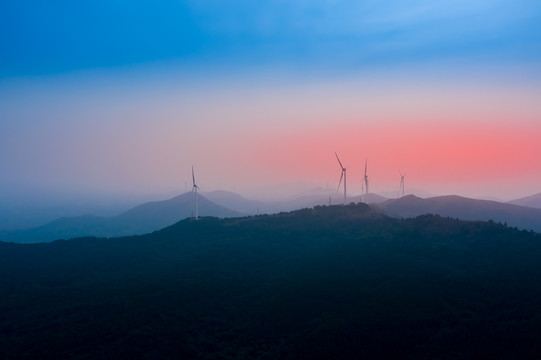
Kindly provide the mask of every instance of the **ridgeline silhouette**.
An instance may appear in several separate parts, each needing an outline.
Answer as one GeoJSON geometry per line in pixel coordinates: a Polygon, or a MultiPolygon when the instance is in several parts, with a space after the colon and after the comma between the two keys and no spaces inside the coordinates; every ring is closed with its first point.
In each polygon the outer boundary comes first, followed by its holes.
{"type": "Polygon", "coordinates": [[[0,282],[3,286],[0,301],[0,356],[4,358],[116,358],[291,359],[488,358],[539,358],[541,331],[541,235],[508,227],[494,222],[463,221],[431,215],[403,220],[387,216],[365,204],[343,206],[325,206],[274,215],[226,219],[204,217],[197,221],[187,219],[149,235],[108,239],[86,238],[38,244],[0,243],[0,282]]]}

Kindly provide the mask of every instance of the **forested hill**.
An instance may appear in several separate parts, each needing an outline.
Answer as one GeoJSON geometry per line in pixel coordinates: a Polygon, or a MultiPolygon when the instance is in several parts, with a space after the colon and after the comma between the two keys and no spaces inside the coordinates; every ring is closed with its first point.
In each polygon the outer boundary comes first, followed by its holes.
{"type": "Polygon", "coordinates": [[[275,215],[219,220],[215,218],[182,221],[160,231],[142,236],[106,239],[86,238],[37,244],[0,243],[0,358],[142,358],[255,359],[462,358],[540,358],[541,328],[541,235],[489,222],[468,222],[433,216],[402,220],[388,217],[364,204],[345,206],[320,207],[275,215]]]}
{"type": "MultiPolygon", "coordinates": [[[[179,220],[193,216],[195,196],[193,192],[188,192],[166,200],[148,202],[132,208],[119,215],[112,217],[104,217],[89,215],[60,218],[38,227],[9,231],[0,231],[0,240],[8,242],[28,243],[49,242],[59,239],[66,239],[86,236],[113,237],[139,235],[158,230],[175,223],[179,220]]],[[[215,203],[198,194],[199,214],[207,216],[226,217],[234,217],[243,215],[215,203]]]]}

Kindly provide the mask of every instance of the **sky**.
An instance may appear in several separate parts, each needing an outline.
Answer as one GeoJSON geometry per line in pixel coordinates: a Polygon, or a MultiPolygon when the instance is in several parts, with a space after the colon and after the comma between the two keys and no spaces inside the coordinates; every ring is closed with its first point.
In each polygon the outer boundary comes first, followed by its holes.
{"type": "Polygon", "coordinates": [[[7,1],[0,4],[0,198],[14,202],[25,199],[124,197],[141,195],[157,197],[191,190],[191,165],[195,168],[198,185],[203,191],[228,190],[252,197],[273,196],[270,189],[280,184],[302,183],[336,190],[341,173],[335,155],[336,151],[348,171],[348,192],[360,194],[365,160],[373,192],[399,191],[400,172],[405,173],[406,190],[509,200],[541,192],[541,3],[532,0],[368,1],[139,1],[7,1]]]}

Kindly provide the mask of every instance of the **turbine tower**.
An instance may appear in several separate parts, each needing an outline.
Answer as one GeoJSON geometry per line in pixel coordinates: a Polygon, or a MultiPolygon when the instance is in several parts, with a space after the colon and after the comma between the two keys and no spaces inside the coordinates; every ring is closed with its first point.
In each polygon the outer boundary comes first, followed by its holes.
{"type": "Polygon", "coordinates": [[[195,219],[198,220],[198,200],[197,191],[199,188],[196,183],[195,180],[194,169],[192,164],[192,176],[193,184],[192,191],[194,191],[195,207],[195,219]]]}
{"type": "Polygon", "coordinates": [[[404,192],[405,188],[404,183],[404,179],[406,175],[405,173],[404,175],[399,171],[401,177],[399,193],[399,197],[400,197],[400,193],[402,193],[402,197],[404,196],[404,192]]]}
{"type": "Polygon", "coordinates": [[[365,190],[365,202],[366,204],[368,200],[369,186],[367,172],[367,158],[365,161],[364,182],[365,190]]]}
{"type": "Polygon", "coordinates": [[[335,153],[335,154],[341,168],[341,176],[337,190],[338,192],[342,181],[342,177],[344,180],[344,205],[348,204],[347,203],[346,186],[346,168],[344,168],[336,152],[335,153]]]}

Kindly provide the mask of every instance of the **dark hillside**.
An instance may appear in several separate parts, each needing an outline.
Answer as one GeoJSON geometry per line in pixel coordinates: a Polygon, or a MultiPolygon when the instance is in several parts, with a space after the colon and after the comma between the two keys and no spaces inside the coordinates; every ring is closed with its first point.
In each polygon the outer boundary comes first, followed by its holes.
{"type": "Polygon", "coordinates": [[[424,199],[412,195],[408,195],[401,198],[388,200],[377,205],[387,213],[393,216],[406,217],[413,217],[425,214],[436,214],[441,216],[457,218],[464,220],[478,220],[487,221],[492,220],[527,230],[541,231],[541,209],[536,209],[528,207],[493,201],[472,199],[453,195],[449,196],[441,196],[424,199]]]}
{"type": "Polygon", "coordinates": [[[110,239],[85,238],[42,244],[0,244],[0,357],[5,358],[86,358],[307,359],[341,359],[376,358],[447,359],[540,358],[541,327],[541,236],[532,232],[520,231],[491,222],[466,222],[430,215],[404,220],[387,217],[364,204],[346,206],[320,207],[270,216],[228,219],[205,218],[198,221],[186,220],[149,235],[110,239]]]}

